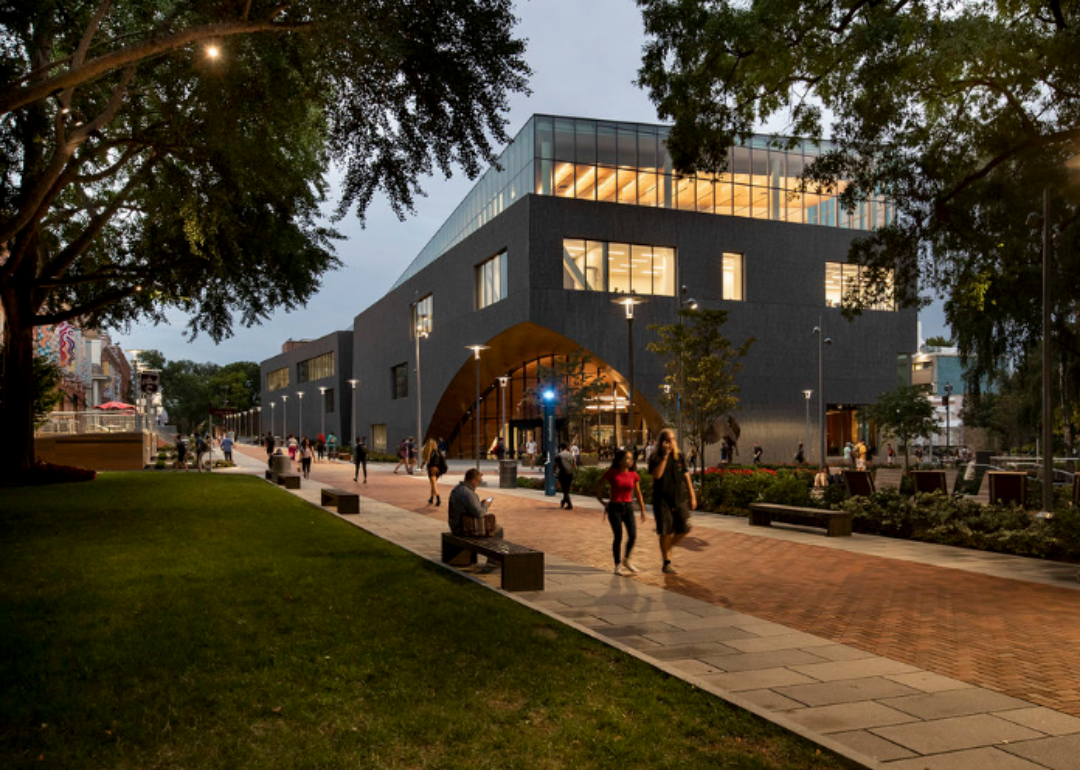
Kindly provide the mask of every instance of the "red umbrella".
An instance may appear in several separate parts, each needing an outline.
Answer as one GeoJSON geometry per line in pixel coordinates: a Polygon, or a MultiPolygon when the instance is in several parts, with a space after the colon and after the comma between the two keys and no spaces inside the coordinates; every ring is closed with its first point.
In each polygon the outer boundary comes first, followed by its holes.
{"type": "Polygon", "coordinates": [[[104,410],[115,410],[119,411],[130,410],[135,410],[136,406],[117,401],[111,401],[94,407],[95,409],[104,410]]]}

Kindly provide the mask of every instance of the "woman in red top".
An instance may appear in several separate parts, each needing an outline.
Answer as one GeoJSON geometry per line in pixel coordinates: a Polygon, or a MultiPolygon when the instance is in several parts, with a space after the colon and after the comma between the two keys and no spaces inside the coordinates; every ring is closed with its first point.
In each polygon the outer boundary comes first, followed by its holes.
{"type": "Polygon", "coordinates": [[[640,486],[640,475],[632,469],[633,459],[630,451],[622,449],[616,452],[611,466],[602,477],[596,488],[596,498],[605,506],[605,512],[602,517],[606,516],[613,533],[612,549],[614,561],[614,574],[622,576],[624,568],[630,572],[637,573],[638,569],[630,562],[630,556],[636,540],[636,523],[634,517],[633,499],[636,498],[641,510],[641,521],[646,522],[644,501],[640,486]],[[620,563],[622,532],[624,525],[627,532],[625,554],[620,563]],[[606,502],[601,493],[606,482],[610,489],[610,499],[606,502]]]}

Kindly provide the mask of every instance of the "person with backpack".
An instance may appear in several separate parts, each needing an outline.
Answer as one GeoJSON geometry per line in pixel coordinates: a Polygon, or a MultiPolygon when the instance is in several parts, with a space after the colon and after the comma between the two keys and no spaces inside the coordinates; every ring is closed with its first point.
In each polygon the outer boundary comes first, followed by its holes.
{"type": "Polygon", "coordinates": [[[187,445],[183,438],[183,434],[178,434],[176,443],[177,461],[177,465],[186,471],[187,469],[186,461],[187,451],[187,445]]]}
{"type": "Polygon", "coordinates": [[[332,431],[328,436],[326,445],[327,451],[328,459],[334,460],[337,449],[337,439],[335,434],[332,431]]]}
{"type": "Polygon", "coordinates": [[[205,438],[200,434],[196,434],[195,439],[196,467],[198,472],[202,472],[203,456],[207,454],[209,450],[208,444],[205,438]]]}

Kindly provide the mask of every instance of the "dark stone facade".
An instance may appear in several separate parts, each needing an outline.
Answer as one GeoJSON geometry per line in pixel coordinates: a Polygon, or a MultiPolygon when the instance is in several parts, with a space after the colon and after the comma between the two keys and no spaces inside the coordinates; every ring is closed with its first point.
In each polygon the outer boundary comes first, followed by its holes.
{"type": "Polygon", "coordinates": [[[328,407],[325,416],[326,435],[335,434],[340,445],[351,441],[352,395],[348,380],[352,378],[353,334],[349,331],[336,331],[261,362],[261,435],[270,430],[272,420],[275,436],[284,437],[290,433],[300,435],[302,421],[303,435],[313,438],[321,431],[323,399],[328,407]],[[299,364],[329,352],[334,353],[334,375],[303,382],[299,381],[299,364]],[[289,385],[279,390],[271,391],[268,386],[268,374],[283,368],[289,369],[289,385]],[[324,397],[319,390],[321,386],[333,391],[331,407],[329,392],[324,397]],[[305,392],[302,400],[297,394],[301,391],[305,392]],[[282,399],[282,395],[288,395],[287,401],[282,399]]]}

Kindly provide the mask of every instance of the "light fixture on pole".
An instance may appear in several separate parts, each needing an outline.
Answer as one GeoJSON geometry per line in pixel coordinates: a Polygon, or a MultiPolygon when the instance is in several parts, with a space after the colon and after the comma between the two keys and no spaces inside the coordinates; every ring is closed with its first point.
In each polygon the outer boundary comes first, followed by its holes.
{"type": "MultiPolygon", "coordinates": [[[[683,357],[680,350],[678,377],[679,375],[678,390],[676,396],[677,422],[677,435],[680,442],[684,441],[681,414],[681,401],[684,384],[683,357]]],[[[696,299],[692,298],[680,299],[679,325],[681,332],[684,325],[683,310],[697,311],[698,307],[698,303],[696,299]]],[[[688,287],[683,284],[679,294],[684,295],[688,293],[688,287]]]]}
{"type": "Polygon", "coordinates": [[[823,359],[824,346],[832,343],[831,339],[824,336],[822,319],[819,315],[819,325],[813,328],[813,333],[818,337],[818,407],[819,429],[819,465],[826,465],[826,407],[824,397],[823,359]]]}
{"type": "Polygon", "coordinates": [[[505,390],[509,381],[509,377],[505,375],[497,377],[500,387],[500,414],[501,414],[499,435],[504,435],[504,449],[508,448],[509,442],[508,432],[506,428],[505,401],[505,390]]]}
{"type": "MultiPolygon", "coordinates": [[[[417,442],[422,445],[424,438],[422,427],[422,403],[420,343],[421,339],[426,339],[429,335],[426,322],[427,317],[416,314],[413,332],[415,347],[416,373],[416,434],[417,442]]],[[[418,307],[414,302],[414,314],[418,307]]]]}
{"type": "Polygon", "coordinates": [[[806,420],[804,444],[805,457],[809,455],[810,420],[810,401],[814,391],[807,389],[802,391],[804,397],[806,410],[806,420]]]}
{"type": "Polygon", "coordinates": [[[634,309],[637,305],[644,304],[648,300],[637,296],[632,290],[631,293],[611,300],[615,304],[623,306],[628,326],[628,376],[629,380],[628,389],[628,412],[630,436],[629,441],[629,448],[636,459],[636,445],[634,419],[634,368],[633,345],[633,331],[634,309]]]}
{"type": "Polygon", "coordinates": [[[469,350],[473,351],[476,364],[476,395],[473,418],[475,430],[474,435],[476,459],[476,467],[479,471],[481,455],[480,430],[480,353],[484,350],[488,350],[490,346],[477,344],[465,346],[469,350]]]}
{"type": "Polygon", "coordinates": [[[302,420],[302,413],[303,411],[302,406],[305,393],[304,391],[297,391],[298,403],[298,433],[297,438],[299,442],[303,439],[302,420]]]}
{"type": "Polygon", "coordinates": [[[255,406],[255,419],[251,428],[251,435],[256,438],[261,435],[261,406],[255,406]]]}
{"type": "Polygon", "coordinates": [[[351,379],[347,381],[351,387],[351,441],[354,446],[357,440],[356,427],[356,391],[359,380],[351,379]]]}
{"type": "Polygon", "coordinates": [[[943,387],[945,394],[942,399],[946,414],[946,452],[950,452],[951,436],[950,413],[951,409],[950,400],[950,395],[953,390],[953,386],[950,382],[946,382],[943,387]]]}
{"type": "Polygon", "coordinates": [[[320,409],[321,413],[321,424],[320,433],[323,435],[324,439],[326,434],[325,427],[326,403],[325,394],[328,388],[324,386],[319,387],[321,407],[320,409]]]}
{"type": "Polygon", "coordinates": [[[281,396],[283,404],[283,424],[282,437],[287,440],[288,434],[288,422],[287,403],[288,395],[284,394],[281,396]]]}
{"type": "Polygon", "coordinates": [[[275,423],[276,401],[270,401],[271,411],[271,425],[270,430],[271,436],[275,435],[274,431],[275,423]]]}

